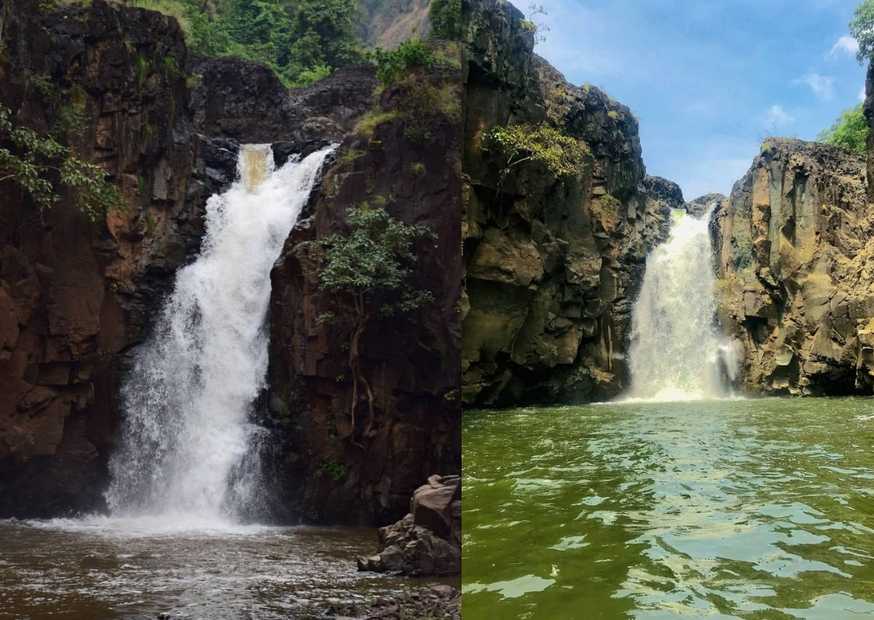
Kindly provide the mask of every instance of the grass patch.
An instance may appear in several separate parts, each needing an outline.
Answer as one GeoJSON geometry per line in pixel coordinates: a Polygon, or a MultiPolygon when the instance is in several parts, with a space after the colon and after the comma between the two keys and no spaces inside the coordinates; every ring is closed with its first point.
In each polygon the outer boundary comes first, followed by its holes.
{"type": "Polygon", "coordinates": [[[369,138],[372,137],[376,128],[384,124],[395,120],[400,114],[396,111],[374,111],[368,113],[359,120],[355,128],[355,133],[369,138]]]}

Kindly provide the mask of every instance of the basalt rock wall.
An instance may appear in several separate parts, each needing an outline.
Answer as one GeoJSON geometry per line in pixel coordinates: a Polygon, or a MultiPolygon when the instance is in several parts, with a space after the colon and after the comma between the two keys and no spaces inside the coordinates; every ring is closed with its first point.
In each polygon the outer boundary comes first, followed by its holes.
{"type": "Polygon", "coordinates": [[[866,198],[868,189],[865,158],[837,147],[795,140],[768,139],[746,175],[736,184],[727,203],[723,202],[713,215],[712,226],[715,243],[721,325],[733,338],[740,361],[739,386],[747,392],[808,395],[871,394],[874,390],[874,214],[866,198]]]}
{"type": "Polygon", "coordinates": [[[0,102],[12,111],[15,124],[58,136],[82,157],[103,165],[120,188],[125,204],[93,222],[75,207],[75,197],[65,192],[52,208],[41,211],[15,183],[0,183],[0,437],[0,515],[49,515],[101,506],[107,458],[118,426],[118,389],[128,350],[144,337],[157,300],[165,292],[175,270],[200,243],[202,204],[211,184],[202,161],[221,154],[198,141],[187,109],[186,50],[177,23],[159,14],[138,10],[118,10],[98,0],[89,8],[44,9],[46,2],[5,2],[0,9],[0,102]]]}
{"type": "MultiPolygon", "coordinates": [[[[63,194],[55,207],[41,212],[15,183],[0,183],[0,516],[48,516],[102,508],[108,463],[120,425],[119,388],[137,345],[142,343],[179,267],[191,260],[200,246],[206,198],[234,181],[239,144],[272,142],[277,164],[331,144],[341,144],[274,273],[274,298],[271,305],[271,374],[279,383],[260,403],[259,417],[273,431],[268,442],[276,518],[384,524],[402,515],[407,498],[420,481],[436,471],[456,474],[460,467],[457,405],[458,331],[456,304],[461,281],[458,236],[460,131],[456,115],[430,115],[421,127],[427,141],[410,140],[404,115],[363,132],[356,128],[365,114],[410,107],[411,90],[388,89],[375,100],[376,80],[372,66],[349,67],[307,88],[288,91],[268,69],[242,60],[191,58],[176,21],[157,13],[96,0],[87,7],[35,2],[3,3],[0,9],[0,102],[12,111],[16,124],[57,135],[83,158],[102,164],[121,190],[125,204],[92,222],[76,208],[74,196],[63,194]],[[343,228],[345,209],[363,200],[384,201],[387,209],[401,220],[429,225],[439,236],[434,248],[424,248],[418,284],[431,289],[437,301],[431,310],[401,322],[384,321],[366,336],[364,365],[378,391],[375,433],[346,454],[342,434],[348,432],[349,384],[337,380],[344,372],[343,334],[315,324],[320,305],[315,267],[295,250],[303,239],[317,239],[343,228]]],[[[448,90],[460,82],[456,69],[432,77],[448,90]]]]}
{"type": "Polygon", "coordinates": [[[269,458],[275,469],[273,496],[283,509],[308,521],[385,524],[404,516],[410,495],[422,479],[435,472],[460,473],[460,426],[459,373],[460,323],[458,305],[462,278],[460,253],[461,171],[461,78],[458,46],[445,44],[438,51],[445,61],[433,71],[419,71],[394,84],[377,89],[352,130],[344,137],[311,202],[310,216],[296,227],[272,273],[270,387],[265,409],[266,421],[278,439],[269,458]],[[342,322],[326,323],[320,319],[330,308],[330,296],[319,288],[319,260],[312,243],[344,230],[347,209],[364,204],[381,207],[399,221],[429,227],[435,239],[418,242],[414,287],[430,291],[434,301],[412,314],[373,320],[361,339],[361,369],[374,391],[374,414],[371,422],[367,400],[360,389],[356,397],[349,366],[350,328],[342,322]],[[356,398],[358,415],[353,425],[351,409],[356,398]]]}

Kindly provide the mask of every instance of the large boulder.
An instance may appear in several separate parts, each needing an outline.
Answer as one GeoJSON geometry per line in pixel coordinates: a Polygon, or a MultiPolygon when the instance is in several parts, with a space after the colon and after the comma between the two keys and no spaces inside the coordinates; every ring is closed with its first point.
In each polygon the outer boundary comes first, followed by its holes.
{"type": "Polygon", "coordinates": [[[460,573],[461,559],[461,519],[460,478],[456,476],[446,476],[432,475],[427,483],[416,490],[411,501],[410,513],[398,522],[379,529],[380,552],[374,556],[358,558],[359,570],[385,572],[417,576],[428,575],[456,575],[460,573]]]}

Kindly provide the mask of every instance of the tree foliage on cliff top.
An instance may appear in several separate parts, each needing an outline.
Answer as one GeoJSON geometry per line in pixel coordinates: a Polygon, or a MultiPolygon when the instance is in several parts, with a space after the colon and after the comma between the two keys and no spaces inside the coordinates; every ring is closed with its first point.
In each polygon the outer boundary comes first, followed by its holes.
{"type": "Polygon", "coordinates": [[[189,46],[197,53],[208,56],[232,56],[269,65],[286,85],[295,86],[305,85],[325,76],[338,67],[361,60],[362,56],[355,34],[359,13],[357,0],[133,0],[134,5],[163,12],[177,18],[185,31],[189,46]]]}
{"type": "Polygon", "coordinates": [[[857,58],[860,63],[874,56],[874,0],[863,0],[856,8],[852,19],[849,25],[849,30],[860,46],[857,53],[857,58]]]}
{"type": "Polygon", "coordinates": [[[864,115],[862,103],[858,106],[845,110],[832,126],[819,134],[818,141],[842,147],[860,154],[865,154],[869,129],[867,121],[864,115]]]}

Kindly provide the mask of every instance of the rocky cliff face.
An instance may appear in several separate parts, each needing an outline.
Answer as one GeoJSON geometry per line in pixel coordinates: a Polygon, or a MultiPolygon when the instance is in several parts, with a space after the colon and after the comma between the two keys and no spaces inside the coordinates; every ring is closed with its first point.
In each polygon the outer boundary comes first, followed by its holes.
{"type": "Polygon", "coordinates": [[[0,55],[0,98],[15,114],[16,122],[46,132],[60,132],[80,155],[100,163],[111,173],[121,189],[126,207],[109,212],[103,221],[93,224],[75,208],[69,195],[44,213],[12,183],[0,184],[0,500],[0,514],[55,514],[65,510],[100,506],[107,457],[118,421],[117,390],[129,347],[142,339],[157,298],[165,291],[174,271],[199,244],[202,204],[211,184],[198,151],[213,152],[197,140],[187,109],[186,62],[186,50],[177,24],[158,14],[141,11],[118,11],[98,1],[89,9],[72,8],[44,13],[37,2],[4,3],[0,13],[2,48],[0,55]]]}
{"type": "Polygon", "coordinates": [[[465,178],[463,231],[466,278],[462,372],[464,403],[475,406],[496,406],[532,402],[558,402],[611,397],[627,384],[625,355],[632,304],[641,281],[647,251],[667,235],[670,206],[682,206],[682,197],[656,180],[646,180],[635,118],[628,109],[594,87],[572,87],[559,73],[532,52],[534,39],[518,10],[503,0],[464,1],[465,42],[468,52],[466,71],[464,159],[465,178]],[[581,143],[590,155],[570,179],[555,180],[535,165],[518,166],[502,179],[500,162],[483,150],[483,135],[496,126],[545,123],[581,143]]]}
{"type": "MultiPolygon", "coordinates": [[[[58,118],[76,118],[63,136],[81,156],[103,164],[121,188],[125,205],[94,224],[78,212],[70,195],[44,214],[14,184],[0,183],[0,515],[51,515],[99,508],[119,419],[118,388],[136,345],[142,342],[178,267],[189,261],[200,245],[204,200],[234,180],[239,143],[272,143],[278,161],[334,143],[342,143],[306,213],[309,217],[294,233],[273,276],[271,375],[278,382],[258,414],[272,429],[270,463],[274,466],[277,516],[322,521],[387,522],[404,514],[407,497],[428,474],[459,471],[457,298],[461,279],[458,252],[459,174],[460,128],[457,117],[425,110],[420,142],[408,128],[416,93],[395,87],[374,101],[375,78],[371,67],[350,67],[310,87],[288,92],[266,68],[237,60],[189,58],[177,23],[161,14],[95,0],[89,8],[36,2],[4,3],[0,9],[0,102],[14,111],[16,122],[43,131],[53,130],[58,118]],[[349,383],[337,382],[342,370],[344,335],[315,324],[321,308],[313,264],[297,249],[301,240],[315,240],[342,228],[345,209],[364,200],[381,201],[396,218],[429,225],[439,235],[436,248],[424,248],[418,285],[432,289],[437,304],[407,322],[385,322],[367,336],[363,364],[377,388],[378,421],[363,453],[341,441],[350,399],[349,383]],[[361,118],[380,114],[382,122],[359,128],[361,118]]],[[[430,77],[445,95],[461,81],[456,70],[430,77]]]]}
{"type": "MultiPolygon", "coordinates": [[[[458,305],[461,283],[460,235],[461,165],[460,73],[457,47],[449,46],[442,53],[455,64],[429,73],[419,73],[381,91],[343,141],[314,198],[310,217],[293,232],[272,274],[270,391],[266,416],[281,440],[272,457],[280,483],[272,494],[307,520],[386,523],[404,515],[411,491],[432,472],[455,473],[460,471],[460,405],[458,387],[460,333],[458,305]],[[364,422],[352,428],[350,412],[354,391],[348,368],[349,330],[319,321],[329,301],[319,289],[319,270],[308,243],[344,229],[345,210],[362,203],[384,207],[394,218],[431,228],[437,240],[419,243],[415,286],[432,292],[435,301],[409,317],[378,320],[365,333],[361,348],[363,369],[375,392],[374,424],[368,434],[364,422]]],[[[359,393],[361,412],[368,407],[359,393]]]]}
{"type": "Polygon", "coordinates": [[[729,200],[716,211],[712,224],[716,244],[721,322],[743,352],[740,382],[750,392],[827,395],[859,393],[870,394],[874,391],[874,215],[866,199],[867,184],[864,158],[835,147],[792,140],[768,139],[747,174],[735,185],[729,200]]]}

